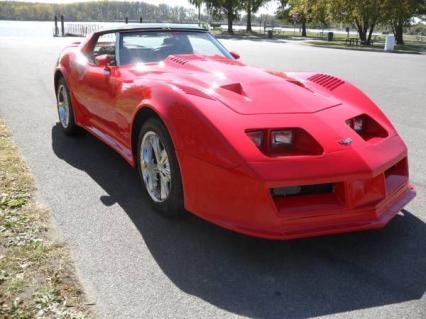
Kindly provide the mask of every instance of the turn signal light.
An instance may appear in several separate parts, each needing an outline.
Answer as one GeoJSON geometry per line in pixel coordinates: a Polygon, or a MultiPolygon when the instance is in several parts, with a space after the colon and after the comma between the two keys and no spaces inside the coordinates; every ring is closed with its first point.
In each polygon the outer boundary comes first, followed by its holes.
{"type": "Polygon", "coordinates": [[[247,134],[256,146],[260,149],[262,148],[263,144],[264,136],[264,132],[262,131],[248,131],[247,134]]]}

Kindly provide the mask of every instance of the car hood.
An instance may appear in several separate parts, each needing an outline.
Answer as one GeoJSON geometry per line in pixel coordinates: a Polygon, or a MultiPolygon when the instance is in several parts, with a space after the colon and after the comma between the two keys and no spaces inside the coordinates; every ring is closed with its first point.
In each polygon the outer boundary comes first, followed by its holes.
{"type": "Polygon", "coordinates": [[[307,113],[313,113],[342,104],[337,98],[306,86],[306,84],[287,76],[283,73],[278,74],[248,66],[240,62],[220,57],[210,57],[195,55],[169,56],[164,62],[163,69],[169,73],[169,79],[173,78],[173,82],[178,86],[198,90],[220,101],[225,105],[240,114],[307,113]],[[170,77],[170,72],[174,73],[174,77],[170,77]]]}

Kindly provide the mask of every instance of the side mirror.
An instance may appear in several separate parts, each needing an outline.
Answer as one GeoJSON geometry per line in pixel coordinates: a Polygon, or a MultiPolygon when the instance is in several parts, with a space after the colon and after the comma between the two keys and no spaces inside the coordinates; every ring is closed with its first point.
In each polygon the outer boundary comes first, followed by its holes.
{"type": "Polygon", "coordinates": [[[111,56],[107,54],[103,54],[95,57],[95,63],[97,66],[104,67],[108,67],[110,64],[112,60],[111,56]]]}
{"type": "Polygon", "coordinates": [[[234,59],[238,60],[239,58],[240,60],[240,55],[238,53],[231,51],[230,52],[230,53],[234,59]]]}

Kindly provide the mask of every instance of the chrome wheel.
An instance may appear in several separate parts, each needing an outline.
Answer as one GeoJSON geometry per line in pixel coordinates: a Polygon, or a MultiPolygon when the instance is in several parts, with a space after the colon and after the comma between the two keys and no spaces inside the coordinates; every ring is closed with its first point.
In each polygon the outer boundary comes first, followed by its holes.
{"type": "Polygon", "coordinates": [[[158,134],[152,131],[147,131],[142,139],[140,150],[140,161],[143,180],[148,193],[155,202],[163,202],[169,197],[171,186],[171,175],[169,158],[166,150],[158,134]]]}
{"type": "Polygon", "coordinates": [[[57,105],[59,117],[61,123],[64,128],[67,128],[69,124],[70,112],[70,106],[68,96],[66,89],[66,87],[62,84],[61,84],[58,89],[57,96],[57,105]]]}

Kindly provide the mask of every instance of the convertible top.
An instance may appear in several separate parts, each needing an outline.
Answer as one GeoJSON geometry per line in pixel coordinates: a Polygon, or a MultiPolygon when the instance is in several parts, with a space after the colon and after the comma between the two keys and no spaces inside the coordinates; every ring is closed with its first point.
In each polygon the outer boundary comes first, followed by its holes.
{"type": "Polygon", "coordinates": [[[182,24],[157,23],[140,23],[138,24],[125,24],[113,27],[103,29],[96,32],[93,34],[99,35],[107,33],[116,32],[145,31],[168,31],[172,30],[181,31],[208,31],[203,28],[196,25],[182,24]]]}

